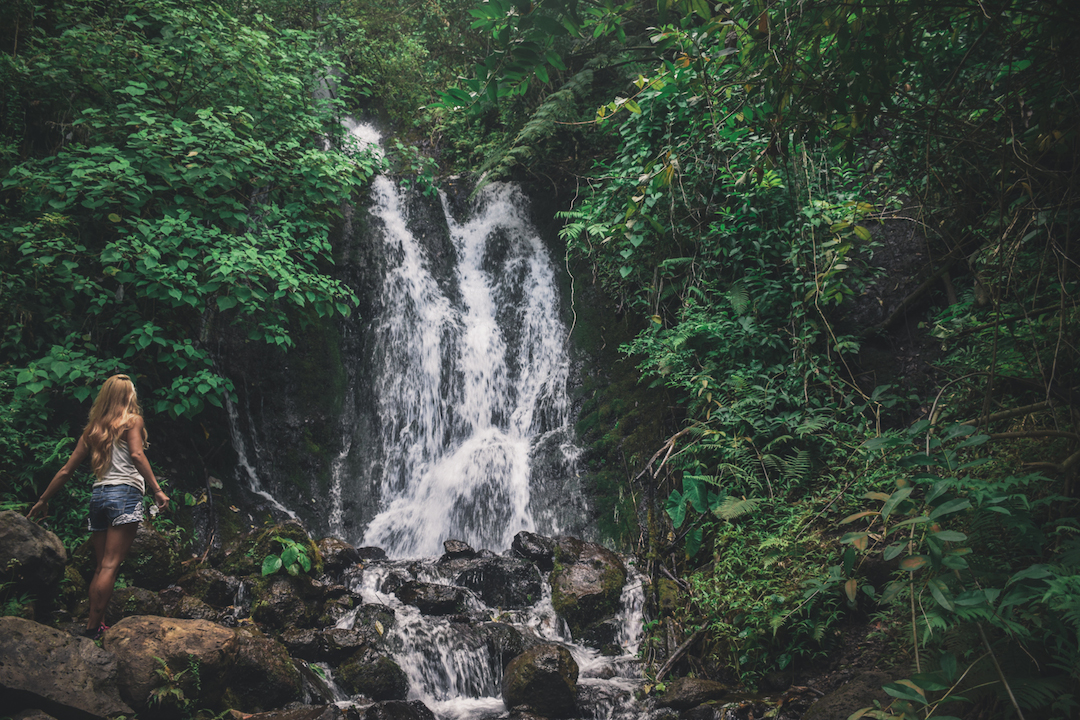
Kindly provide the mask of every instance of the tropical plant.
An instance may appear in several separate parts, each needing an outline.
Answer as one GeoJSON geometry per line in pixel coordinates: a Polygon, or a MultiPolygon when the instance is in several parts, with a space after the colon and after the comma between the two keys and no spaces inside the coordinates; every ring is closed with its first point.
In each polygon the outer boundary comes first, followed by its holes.
{"type": "Polygon", "coordinates": [[[281,554],[269,554],[264,557],[261,568],[261,572],[263,576],[271,575],[283,570],[293,577],[310,571],[313,563],[307,553],[307,547],[303,544],[286,537],[275,536],[271,539],[281,545],[282,549],[281,554]]]}

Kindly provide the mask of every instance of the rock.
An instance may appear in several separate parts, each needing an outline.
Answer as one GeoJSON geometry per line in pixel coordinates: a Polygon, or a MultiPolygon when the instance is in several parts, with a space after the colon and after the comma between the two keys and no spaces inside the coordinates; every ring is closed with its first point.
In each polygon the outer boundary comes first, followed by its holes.
{"type": "Polygon", "coordinates": [[[305,589],[288,576],[276,576],[268,579],[267,583],[261,583],[256,587],[255,598],[251,611],[252,619],[273,629],[282,629],[286,627],[310,627],[319,613],[317,608],[303,598],[301,593],[305,589]]]}
{"type": "Polygon", "coordinates": [[[475,558],[479,555],[473,548],[463,541],[450,539],[443,542],[444,550],[444,555],[440,558],[440,562],[446,560],[469,559],[475,558]]]}
{"type": "Polygon", "coordinates": [[[224,608],[233,604],[240,582],[238,578],[226,575],[220,571],[212,568],[201,568],[182,577],[176,582],[187,594],[198,598],[207,604],[217,608],[224,608]]]}
{"type": "Polygon", "coordinates": [[[249,710],[265,710],[275,708],[300,699],[302,685],[300,676],[285,648],[279,643],[265,636],[257,629],[249,625],[237,628],[238,649],[227,679],[226,703],[228,707],[249,710]]]}
{"type": "Polygon", "coordinates": [[[324,538],[316,544],[323,559],[325,573],[339,573],[361,561],[360,555],[355,547],[337,538],[324,538]]]}
{"type": "Polygon", "coordinates": [[[879,671],[868,671],[855,675],[852,679],[813,703],[803,715],[804,720],[830,720],[834,718],[846,718],[861,708],[873,707],[876,699],[883,707],[890,702],[889,696],[882,690],[882,686],[893,681],[894,677],[887,673],[879,671]]]}
{"type": "Polygon", "coordinates": [[[540,644],[526,651],[511,661],[505,671],[502,687],[504,703],[508,710],[523,706],[532,711],[548,717],[568,717],[576,714],[576,703],[578,667],[568,650],[557,644],[540,644]]]}
{"type": "Polygon", "coordinates": [[[16,713],[16,714],[11,717],[11,720],[56,720],[54,717],[38,709],[31,709],[16,713]]]}
{"type": "Polygon", "coordinates": [[[4,560],[0,567],[0,583],[14,583],[11,589],[15,595],[29,594],[42,603],[48,604],[59,594],[59,586],[68,558],[62,543],[56,535],[32,522],[14,511],[2,511],[0,515],[0,555],[4,560]]]}
{"type": "Polygon", "coordinates": [[[169,616],[182,619],[201,620],[215,622],[221,617],[221,611],[212,607],[197,597],[184,595],[176,605],[172,607],[169,616]]]}
{"type": "Polygon", "coordinates": [[[283,647],[249,629],[229,629],[208,621],[136,616],[123,619],[105,634],[104,647],[119,658],[119,694],[140,713],[157,714],[163,709],[150,704],[150,697],[167,695],[159,689],[169,687],[161,672],[166,666],[174,679],[172,683],[196,707],[217,712],[229,707],[248,712],[286,704],[300,698],[300,678],[283,647]]]}
{"type": "Polygon", "coordinates": [[[119,669],[117,658],[88,639],[71,635],[22,618],[0,617],[0,694],[4,699],[2,713],[8,715],[27,709],[40,709],[56,717],[108,717],[120,714],[131,715],[135,711],[122,700],[117,688],[119,669]]]}
{"type": "Polygon", "coordinates": [[[469,563],[469,567],[456,576],[455,584],[474,590],[488,606],[495,608],[512,609],[522,609],[530,607],[541,598],[541,579],[538,569],[532,564],[519,558],[497,557],[478,559],[469,563]]]}
{"type": "Polygon", "coordinates": [[[574,637],[580,637],[586,626],[613,616],[618,609],[622,588],[626,579],[626,569],[619,557],[602,546],[567,537],[557,538],[555,557],[557,565],[549,578],[552,589],[552,603],[555,609],[567,622],[574,637]]]}
{"type": "Polygon", "coordinates": [[[435,720],[435,714],[420,700],[408,701],[395,700],[377,703],[365,709],[361,716],[362,720],[435,720]]]}
{"type": "Polygon", "coordinates": [[[730,692],[729,688],[721,683],[707,679],[697,678],[677,678],[667,683],[667,688],[664,693],[657,701],[657,707],[668,707],[678,710],[689,710],[710,701],[722,699],[730,692]]]}
{"type": "Polygon", "coordinates": [[[226,574],[240,576],[260,574],[263,560],[269,555],[280,555],[284,545],[276,538],[284,538],[295,542],[304,552],[311,562],[311,573],[318,577],[323,571],[323,561],[317,547],[300,524],[292,520],[281,524],[266,528],[242,538],[224,552],[226,557],[219,559],[219,568],[226,574]]]}
{"type": "Polygon", "coordinates": [[[158,591],[170,585],[179,573],[181,568],[178,549],[173,541],[155,530],[148,523],[144,522],[139,524],[135,540],[120,570],[132,584],[152,590],[158,591]]]}
{"type": "Polygon", "coordinates": [[[386,552],[381,548],[368,546],[356,549],[360,559],[369,561],[376,560],[386,560],[387,558],[386,552]]]}
{"type": "Polygon", "coordinates": [[[340,628],[328,628],[323,630],[290,628],[282,634],[281,641],[292,656],[312,662],[325,662],[332,665],[337,665],[367,647],[382,647],[382,638],[376,628],[363,626],[350,629],[340,628]]]}
{"type": "Polygon", "coordinates": [[[164,613],[163,604],[158,594],[142,588],[134,587],[116,588],[106,608],[105,621],[107,625],[114,625],[123,618],[134,615],[160,615],[164,613]]]}
{"type": "Polygon", "coordinates": [[[519,556],[536,564],[541,571],[551,571],[554,566],[554,559],[555,541],[550,538],[522,530],[515,535],[511,548],[512,552],[519,556]]]}
{"type": "Polygon", "coordinates": [[[407,697],[409,688],[407,676],[397,663],[387,654],[369,648],[360,651],[337,669],[337,676],[340,682],[351,694],[362,694],[369,698],[377,701],[394,700],[403,700],[407,697]]]}
{"type": "MultiPolygon", "coordinates": [[[[500,666],[505,669],[512,660],[530,647],[530,643],[522,633],[511,625],[497,622],[490,622],[479,625],[476,629],[477,634],[485,641],[492,656],[499,658],[500,666]]],[[[534,639],[531,644],[537,644],[534,639]]]]}
{"type": "Polygon", "coordinates": [[[251,714],[233,713],[237,720],[346,720],[347,716],[344,710],[334,705],[308,706],[303,706],[251,714]]]}
{"type": "Polygon", "coordinates": [[[453,586],[415,581],[410,581],[396,589],[396,595],[403,603],[416,606],[424,615],[451,615],[465,612],[465,594],[462,588],[453,586]]]}
{"type": "Polygon", "coordinates": [[[617,655],[622,654],[622,650],[618,643],[618,639],[621,629],[621,625],[615,618],[609,618],[591,624],[582,630],[579,641],[583,645],[600,651],[605,655],[617,655]]]}

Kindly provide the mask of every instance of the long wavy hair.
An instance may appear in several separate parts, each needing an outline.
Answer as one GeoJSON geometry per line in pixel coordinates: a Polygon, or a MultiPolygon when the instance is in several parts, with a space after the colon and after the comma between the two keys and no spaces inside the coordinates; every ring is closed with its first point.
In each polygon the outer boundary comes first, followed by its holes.
{"type": "MultiPolygon", "coordinates": [[[[111,466],[113,444],[130,428],[135,417],[142,414],[133,383],[127,375],[114,375],[107,379],[98,394],[89,413],[89,419],[83,431],[82,436],[90,451],[91,466],[96,476],[101,479],[111,466]]],[[[142,433],[144,446],[146,441],[145,426],[142,433]]]]}

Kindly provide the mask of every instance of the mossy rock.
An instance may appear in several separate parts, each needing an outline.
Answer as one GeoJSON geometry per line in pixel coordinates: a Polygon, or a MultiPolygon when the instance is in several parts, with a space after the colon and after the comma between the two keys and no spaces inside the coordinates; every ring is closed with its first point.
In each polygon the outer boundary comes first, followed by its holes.
{"type": "Polygon", "coordinates": [[[261,570],[264,559],[270,555],[280,555],[283,549],[282,544],[274,538],[280,537],[292,540],[304,548],[311,563],[310,575],[317,576],[323,572],[323,560],[316,544],[298,523],[289,522],[268,527],[240,539],[235,549],[226,555],[219,569],[227,575],[245,576],[261,574],[261,570]]]}
{"type": "Polygon", "coordinates": [[[407,697],[409,688],[407,676],[398,664],[390,656],[368,649],[360,651],[337,669],[337,676],[344,687],[352,694],[362,694],[375,701],[392,700],[403,700],[407,697]]]}

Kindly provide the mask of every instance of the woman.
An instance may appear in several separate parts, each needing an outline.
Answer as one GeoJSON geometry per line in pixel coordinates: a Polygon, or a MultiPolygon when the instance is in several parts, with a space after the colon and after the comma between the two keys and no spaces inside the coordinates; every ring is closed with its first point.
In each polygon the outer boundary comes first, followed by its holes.
{"type": "Polygon", "coordinates": [[[158,510],[167,509],[169,498],[159,486],[144,453],[147,435],[133,384],[127,375],[115,375],[106,380],[92,406],[88,421],[73,452],[27,515],[30,519],[47,515],[49,500],[60,491],[78,467],[88,456],[96,478],[89,507],[89,523],[97,564],[89,589],[90,610],[84,635],[98,640],[107,629],[103,620],[120,568],[130,549],[143,516],[142,497],[148,485],[158,510]]]}

